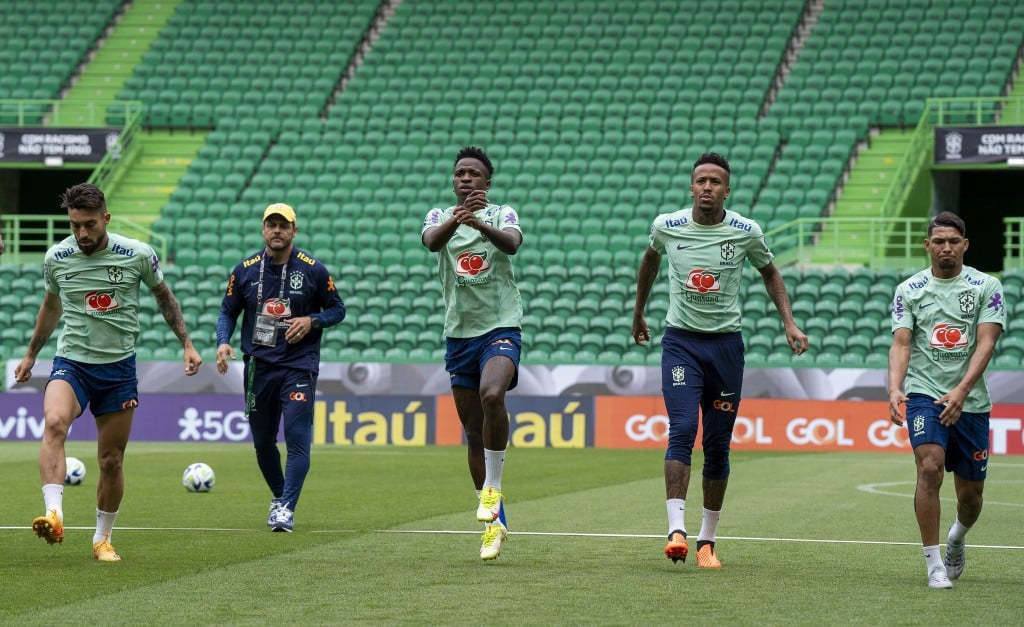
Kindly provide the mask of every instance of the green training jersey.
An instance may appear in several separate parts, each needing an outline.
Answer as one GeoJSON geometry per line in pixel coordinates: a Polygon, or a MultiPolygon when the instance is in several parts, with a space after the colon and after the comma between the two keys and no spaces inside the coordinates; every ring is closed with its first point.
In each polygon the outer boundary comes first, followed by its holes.
{"type": "Polygon", "coordinates": [[[60,297],[63,310],[63,326],[58,337],[56,355],[85,363],[99,364],[116,362],[133,354],[135,342],[139,333],[139,289],[142,282],[151,289],[164,281],[155,250],[145,243],[108,232],[108,246],[87,256],[81,252],[74,237],[70,236],[47,251],[44,261],[44,284],[47,291],[60,297]]]}
{"type": "MultiPolygon", "coordinates": [[[[930,268],[917,273],[897,286],[891,310],[891,323],[893,332],[900,328],[908,328],[912,333],[909,364],[905,388],[906,393],[921,393],[937,399],[950,391],[962,380],[976,347],[978,324],[983,323],[996,323],[1006,328],[1006,310],[1001,283],[996,278],[964,265],[959,275],[948,280],[933,276],[930,268]]],[[[966,398],[963,411],[975,413],[991,411],[992,404],[985,379],[981,377],[966,398]]]]}
{"type": "MultiPolygon", "coordinates": [[[[444,332],[447,337],[460,338],[478,337],[496,328],[521,326],[523,310],[510,256],[501,251],[478,231],[468,226],[460,225],[446,245],[438,253],[438,269],[446,310],[444,332]]],[[[478,219],[497,229],[512,228],[521,232],[518,215],[511,206],[490,204],[474,213],[478,219]]],[[[426,214],[421,233],[430,228],[440,226],[452,216],[455,206],[446,209],[434,208],[426,214]]]]}
{"type": "Polygon", "coordinates": [[[659,215],[650,226],[650,247],[657,253],[668,257],[670,294],[666,323],[673,327],[696,332],[717,333],[741,331],[741,312],[739,301],[744,260],[748,259],[756,269],[769,265],[773,258],[760,227],[755,221],[728,210],[722,222],[709,226],[701,225],[692,220],[692,207],[659,215]]]}

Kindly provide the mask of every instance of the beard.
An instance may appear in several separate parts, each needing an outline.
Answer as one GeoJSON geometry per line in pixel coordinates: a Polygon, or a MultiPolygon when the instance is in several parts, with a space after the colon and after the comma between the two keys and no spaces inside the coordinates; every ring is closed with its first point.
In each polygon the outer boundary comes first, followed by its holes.
{"type": "Polygon", "coordinates": [[[96,252],[99,248],[99,242],[92,242],[88,244],[84,244],[80,242],[76,242],[80,251],[84,254],[88,256],[96,252]]]}

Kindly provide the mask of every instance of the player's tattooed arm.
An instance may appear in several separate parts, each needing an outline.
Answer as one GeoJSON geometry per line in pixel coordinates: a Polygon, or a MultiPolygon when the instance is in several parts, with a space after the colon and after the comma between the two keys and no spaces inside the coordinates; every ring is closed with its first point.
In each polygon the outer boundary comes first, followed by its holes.
{"type": "Polygon", "coordinates": [[[152,289],[162,316],[183,346],[190,346],[191,342],[180,307],[177,301],[166,282],[158,285],[152,289]]]}
{"type": "Polygon", "coordinates": [[[34,331],[28,346],[27,355],[34,359],[45,346],[59,323],[63,310],[59,296],[47,292],[39,310],[34,331]]]}

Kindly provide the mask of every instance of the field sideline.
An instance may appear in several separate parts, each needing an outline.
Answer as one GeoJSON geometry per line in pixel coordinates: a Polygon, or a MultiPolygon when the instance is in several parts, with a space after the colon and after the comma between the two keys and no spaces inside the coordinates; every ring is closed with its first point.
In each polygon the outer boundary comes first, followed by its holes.
{"type": "MultiPolygon", "coordinates": [[[[125,560],[118,564],[99,564],[90,558],[96,468],[93,443],[69,444],[69,453],[87,462],[86,485],[65,490],[66,541],[52,548],[33,536],[27,525],[42,510],[34,443],[1,443],[0,465],[9,479],[0,527],[2,596],[0,624],[254,624],[280,620],[299,624],[376,623],[644,624],[694,621],[721,624],[850,624],[1017,623],[1024,606],[1024,489],[1024,458],[993,458],[982,519],[969,537],[968,565],[952,591],[928,590],[912,507],[913,461],[909,454],[734,453],[732,479],[718,534],[722,571],[699,571],[691,561],[674,565],[661,554],[666,529],[660,451],[510,449],[504,480],[511,533],[500,558],[486,564],[478,559],[479,535],[463,448],[449,447],[405,448],[317,447],[293,534],[272,534],[264,526],[268,499],[249,444],[130,443],[126,464],[127,491],[113,541],[125,560]],[[207,461],[217,472],[217,484],[210,494],[188,494],[180,485],[181,471],[192,461],[207,461]]],[[[699,478],[695,476],[688,502],[687,529],[694,538],[701,522],[699,478]]],[[[952,519],[952,500],[945,498],[943,527],[952,519]]],[[[947,480],[943,496],[952,497],[952,480],[947,480]]]]}

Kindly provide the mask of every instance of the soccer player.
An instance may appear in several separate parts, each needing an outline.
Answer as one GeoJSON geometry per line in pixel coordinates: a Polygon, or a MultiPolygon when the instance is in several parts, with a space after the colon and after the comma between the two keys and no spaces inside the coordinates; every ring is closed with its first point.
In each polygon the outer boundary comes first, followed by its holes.
{"type": "Polygon", "coordinates": [[[51,544],[63,542],[63,485],[66,469],[64,444],[72,423],[89,407],[96,419],[99,478],[97,488],[96,530],[93,539],[93,558],[103,561],[121,560],[110,540],[124,490],[123,459],[138,401],[135,344],[139,331],[139,285],[144,284],[153,292],[163,317],[184,347],[184,372],[189,376],[196,374],[202,362],[189,337],[179,305],[165,281],[156,254],[148,244],[107,231],[110,217],[102,190],[87,182],[66,189],[60,206],[67,211],[72,234],[46,252],[43,267],[45,293],[26,354],[14,371],[17,382],[28,381],[37,356],[63,318],[52,370],[44,392],[44,428],[39,459],[45,514],[32,521],[35,533],[51,544]]]}
{"type": "Polygon", "coordinates": [[[962,263],[969,244],[963,219],[950,212],[940,212],[930,221],[924,246],[930,257],[930,267],[913,275],[896,288],[891,314],[893,337],[888,366],[889,417],[897,425],[905,424],[900,405],[906,403],[906,416],[917,469],[917,479],[914,503],[931,588],[950,588],[965,568],[965,536],[980,516],[988,462],[991,400],[983,374],[994,352],[996,342],[1006,323],[1006,309],[1000,281],[962,263]],[[957,504],[956,518],[948,530],[945,557],[939,556],[940,493],[945,471],[953,471],[957,504]]]}
{"type": "Polygon", "coordinates": [[[498,558],[507,530],[504,514],[501,480],[509,432],[509,422],[504,395],[517,385],[521,343],[522,303],[511,260],[523,241],[518,215],[512,207],[491,202],[487,196],[494,170],[488,155],[479,147],[469,146],[458,152],[454,163],[453,186],[456,204],[445,209],[434,208],[427,213],[422,227],[422,242],[432,252],[438,252],[438,266],[445,306],[446,369],[449,373],[455,405],[467,439],[469,471],[478,493],[477,520],[486,523],[480,554],[483,560],[498,558]]]}
{"type": "Polygon", "coordinates": [[[643,314],[663,257],[668,256],[670,291],[667,325],[662,342],[662,389],[669,419],[669,436],[664,466],[669,534],[665,553],[673,562],[685,559],[689,551],[684,523],[685,503],[691,471],[691,456],[701,415],[703,428],[703,517],[696,543],[698,568],[721,568],[715,549],[716,532],[730,473],[729,458],[731,437],[741,396],[744,367],[744,351],[739,300],[744,260],[748,259],[760,273],[766,289],[782,319],[786,340],[796,356],[808,350],[808,339],[795,322],[783,278],[775,265],[759,224],[723,207],[729,193],[730,167],[726,159],[717,153],[704,153],[694,163],[691,187],[693,207],[657,216],[651,226],[649,244],[638,270],[636,299],[631,333],[636,344],[644,346],[652,337],[643,314]]]}
{"type": "Polygon", "coordinates": [[[237,358],[230,343],[239,313],[243,313],[241,344],[244,360],[246,412],[250,425],[259,468],[272,494],[267,524],[274,532],[292,532],[294,527],[294,514],[310,464],[313,415],[323,329],[339,324],[345,317],[346,309],[326,266],[293,244],[298,230],[294,208],[284,203],[273,203],[264,210],[262,228],[265,247],[237,264],[229,277],[217,324],[216,366],[221,375],[228,371],[228,360],[237,358]],[[287,456],[283,473],[276,438],[283,416],[287,456]]]}

